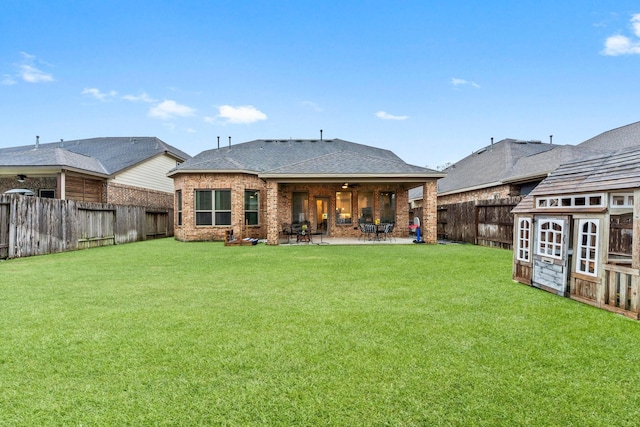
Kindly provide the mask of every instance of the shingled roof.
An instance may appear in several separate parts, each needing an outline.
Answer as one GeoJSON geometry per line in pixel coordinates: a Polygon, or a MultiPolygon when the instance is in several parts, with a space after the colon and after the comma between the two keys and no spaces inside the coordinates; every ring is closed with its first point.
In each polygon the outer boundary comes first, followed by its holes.
{"type": "Polygon", "coordinates": [[[171,171],[169,176],[179,173],[241,172],[256,174],[265,178],[274,178],[290,176],[309,177],[336,176],[350,176],[373,177],[387,176],[442,177],[443,173],[430,169],[407,164],[391,151],[338,139],[324,140],[299,139],[279,140],[265,140],[261,139],[203,152],[186,161],[171,171]]]}
{"type": "Polygon", "coordinates": [[[562,145],[543,144],[539,141],[527,141],[512,139],[505,139],[485,147],[475,152],[445,169],[447,176],[438,181],[438,194],[444,194],[465,191],[471,189],[495,186],[510,180],[515,180],[519,177],[528,176],[544,176],[560,163],[550,164],[549,160],[557,157],[553,156],[536,157],[536,155],[559,149],[562,145]],[[522,166],[517,166],[520,161],[522,166]],[[527,159],[526,163],[522,159],[527,159]]]}
{"type": "Polygon", "coordinates": [[[530,194],[535,195],[552,195],[561,194],[597,192],[635,188],[640,187],[640,146],[634,146],[611,153],[564,164],[559,167],[537,186],[530,194]]]}
{"type": "Polygon", "coordinates": [[[189,155],[155,137],[104,137],[87,139],[30,145],[0,149],[0,167],[13,166],[31,166],[35,167],[56,166],[71,168],[99,174],[111,175],[129,168],[159,154],[167,153],[180,160],[189,159],[189,155]]]}
{"type": "Polygon", "coordinates": [[[640,121],[606,131],[596,136],[585,141],[578,145],[581,149],[604,151],[610,152],[640,145],[640,121]]]}

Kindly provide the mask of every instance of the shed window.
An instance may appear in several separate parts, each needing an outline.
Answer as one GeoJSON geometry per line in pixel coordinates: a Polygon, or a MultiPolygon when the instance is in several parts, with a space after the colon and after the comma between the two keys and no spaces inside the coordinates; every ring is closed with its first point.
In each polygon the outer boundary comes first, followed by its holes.
{"type": "Polygon", "coordinates": [[[598,232],[598,225],[597,221],[583,219],[579,221],[579,239],[576,268],[578,272],[593,276],[597,276],[597,268],[598,232]]]}
{"type": "Polygon", "coordinates": [[[530,262],[530,242],[531,220],[530,218],[520,218],[518,222],[518,228],[517,251],[517,259],[526,262],[530,262]]]}
{"type": "Polygon", "coordinates": [[[245,215],[245,223],[248,225],[259,225],[259,192],[254,190],[246,190],[245,193],[244,207],[245,215]]]}
{"type": "Polygon", "coordinates": [[[554,220],[541,220],[538,232],[538,242],[537,251],[538,255],[546,256],[561,259],[562,257],[562,245],[563,225],[562,221],[554,220]]]}
{"type": "Polygon", "coordinates": [[[195,195],[195,213],[196,225],[231,225],[231,190],[196,190],[195,195]]]}

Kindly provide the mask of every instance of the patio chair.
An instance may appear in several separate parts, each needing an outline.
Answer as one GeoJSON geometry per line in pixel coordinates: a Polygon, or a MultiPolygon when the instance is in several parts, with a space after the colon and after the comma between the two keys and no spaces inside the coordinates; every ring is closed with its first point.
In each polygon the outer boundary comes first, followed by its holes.
{"type": "Polygon", "coordinates": [[[371,240],[376,238],[376,224],[367,223],[365,224],[364,225],[364,230],[366,237],[367,235],[368,240],[371,240]]]}
{"type": "Polygon", "coordinates": [[[384,238],[385,240],[389,239],[390,241],[395,238],[394,237],[392,233],[393,233],[394,227],[394,223],[389,223],[385,225],[384,232],[384,238]]]}
{"type": "Polygon", "coordinates": [[[287,236],[287,243],[291,242],[290,241],[290,237],[293,233],[291,224],[287,223],[282,223],[282,234],[286,236],[287,236]]]}

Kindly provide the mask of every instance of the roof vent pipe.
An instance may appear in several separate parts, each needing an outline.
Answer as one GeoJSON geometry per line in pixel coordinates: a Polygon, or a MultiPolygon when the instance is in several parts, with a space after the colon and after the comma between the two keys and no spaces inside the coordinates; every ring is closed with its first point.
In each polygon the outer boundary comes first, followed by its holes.
{"type": "Polygon", "coordinates": [[[229,149],[231,146],[231,136],[228,137],[229,141],[229,149]]]}
{"type": "Polygon", "coordinates": [[[220,136],[217,136],[217,148],[220,149],[220,136]]]}
{"type": "Polygon", "coordinates": [[[36,136],[36,140],[35,149],[38,149],[39,147],[39,136],[36,136]]]}
{"type": "Polygon", "coordinates": [[[320,141],[324,140],[323,139],[323,131],[324,130],[320,129],[320,141]]]}
{"type": "Polygon", "coordinates": [[[552,143],[553,137],[553,135],[550,135],[549,138],[550,138],[550,142],[548,143],[552,144],[553,142],[552,143]]]}
{"type": "Polygon", "coordinates": [[[64,141],[61,137],[60,142],[60,148],[64,148],[64,141]]]}
{"type": "Polygon", "coordinates": [[[495,144],[494,143],[494,139],[495,138],[491,137],[491,145],[495,144]]]}

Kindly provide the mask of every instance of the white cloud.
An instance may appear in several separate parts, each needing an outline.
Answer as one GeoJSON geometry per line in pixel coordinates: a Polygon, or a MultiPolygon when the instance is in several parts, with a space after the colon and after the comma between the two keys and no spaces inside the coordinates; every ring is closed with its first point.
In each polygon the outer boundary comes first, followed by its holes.
{"type": "Polygon", "coordinates": [[[632,16],[631,22],[633,30],[635,36],[640,37],[640,14],[636,14],[632,16]]]}
{"type": "Polygon", "coordinates": [[[175,117],[185,117],[192,116],[196,110],[188,106],[179,104],[172,100],[164,100],[164,101],[153,107],[149,110],[148,116],[158,118],[165,120],[175,117]]]}
{"type": "Polygon", "coordinates": [[[605,42],[605,48],[600,53],[607,56],[614,56],[625,55],[640,54],[640,14],[634,14],[631,19],[631,25],[633,34],[638,38],[635,40],[623,35],[616,35],[608,37],[605,42]]]}
{"type": "Polygon", "coordinates": [[[24,81],[30,83],[52,82],[54,79],[52,75],[37,68],[34,64],[36,61],[40,63],[45,64],[41,61],[37,61],[36,56],[24,52],[20,52],[24,60],[19,64],[17,64],[18,72],[18,76],[24,81]]]}
{"type": "MultiPolygon", "coordinates": [[[[234,107],[229,105],[225,105],[218,107],[219,111],[218,117],[225,119],[228,123],[243,124],[248,124],[267,119],[267,115],[254,107],[250,105],[234,107]]],[[[212,118],[206,116],[205,121],[211,122],[212,118]]]]}
{"type": "Polygon", "coordinates": [[[101,92],[99,89],[95,88],[86,88],[80,93],[84,95],[89,95],[100,101],[104,101],[108,98],[115,97],[117,94],[117,92],[112,90],[107,93],[101,92]]]}
{"type": "Polygon", "coordinates": [[[122,96],[122,99],[127,100],[133,102],[138,102],[153,103],[157,102],[157,100],[153,98],[152,98],[145,92],[143,92],[139,95],[126,95],[122,96]]]}
{"type": "Polygon", "coordinates": [[[480,85],[473,81],[468,81],[464,79],[456,78],[455,77],[451,79],[451,82],[454,87],[461,86],[469,85],[476,88],[480,88],[480,85]]]}
{"type": "Polygon", "coordinates": [[[387,113],[383,111],[379,111],[375,113],[376,117],[377,117],[384,120],[399,120],[397,121],[405,120],[409,118],[409,116],[398,116],[387,113]]]}
{"type": "Polygon", "coordinates": [[[46,73],[42,71],[31,65],[25,64],[19,64],[19,75],[25,82],[32,83],[50,82],[54,80],[51,74],[46,73]]]}
{"type": "Polygon", "coordinates": [[[1,79],[0,82],[3,85],[14,85],[18,82],[13,78],[13,76],[7,74],[3,74],[1,79]]]}

